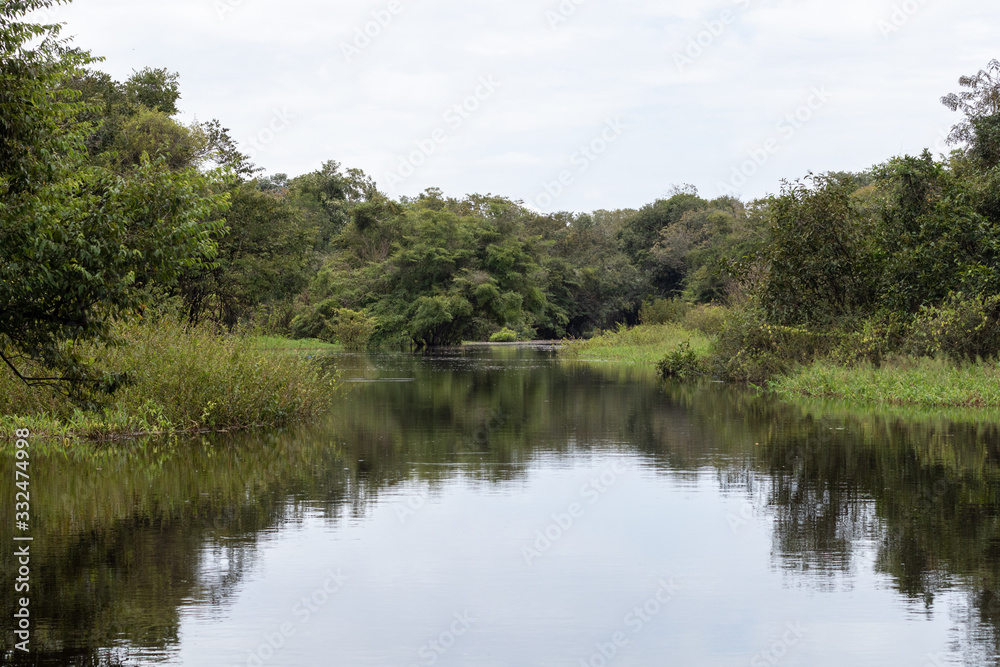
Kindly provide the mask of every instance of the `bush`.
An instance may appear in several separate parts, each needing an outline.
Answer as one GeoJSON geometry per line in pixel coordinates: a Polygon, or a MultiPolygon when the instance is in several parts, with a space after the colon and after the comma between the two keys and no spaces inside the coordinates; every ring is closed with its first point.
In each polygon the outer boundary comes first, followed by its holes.
{"type": "Polygon", "coordinates": [[[910,352],[922,356],[943,355],[955,361],[996,358],[1000,352],[1000,295],[985,297],[979,295],[971,297],[958,292],[950,295],[946,301],[940,305],[922,307],[914,322],[907,346],[910,352]]]}
{"type": "Polygon", "coordinates": [[[689,340],[681,343],[672,351],[665,356],[657,365],[659,375],[664,378],[674,378],[685,380],[704,375],[706,370],[704,363],[697,353],[692,349],[689,340]]]}
{"type": "Polygon", "coordinates": [[[341,343],[348,350],[357,351],[366,349],[376,325],[375,320],[363,313],[344,308],[340,308],[335,310],[328,323],[328,331],[336,341],[341,343]]]}
{"type": "Polygon", "coordinates": [[[640,324],[660,324],[679,323],[692,307],[680,298],[671,299],[660,299],[648,300],[644,302],[639,312],[640,324]]]}
{"type": "Polygon", "coordinates": [[[726,380],[759,384],[785,373],[798,364],[804,364],[829,351],[833,337],[824,333],[814,332],[804,328],[774,325],[769,323],[760,310],[750,305],[729,311],[724,327],[713,344],[710,364],[714,374],[726,380]]]}
{"type": "Polygon", "coordinates": [[[725,308],[718,306],[701,304],[692,308],[684,315],[682,323],[685,328],[699,331],[707,335],[713,336],[721,332],[724,326],[727,312],[725,308]]]}
{"type": "Polygon", "coordinates": [[[869,364],[878,368],[888,356],[901,350],[909,332],[909,327],[905,316],[898,314],[891,314],[865,319],[856,329],[839,334],[839,339],[831,354],[831,361],[840,366],[853,366],[859,364],[869,364]]]}
{"type": "Polygon", "coordinates": [[[340,305],[337,299],[327,299],[316,304],[306,304],[299,307],[300,311],[292,320],[290,326],[291,337],[295,339],[316,338],[320,339],[329,334],[329,322],[334,316],[340,305]]]}
{"type": "Polygon", "coordinates": [[[490,336],[490,342],[499,343],[503,343],[516,342],[518,339],[518,333],[506,327],[490,336]]]}

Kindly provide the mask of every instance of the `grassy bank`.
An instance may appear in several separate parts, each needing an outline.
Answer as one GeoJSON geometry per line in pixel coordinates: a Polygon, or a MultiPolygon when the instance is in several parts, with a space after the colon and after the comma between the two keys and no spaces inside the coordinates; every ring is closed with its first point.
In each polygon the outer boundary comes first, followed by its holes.
{"type": "Polygon", "coordinates": [[[275,336],[257,336],[255,340],[258,348],[266,351],[314,353],[331,352],[340,352],[344,350],[342,345],[323,341],[318,339],[300,339],[296,340],[275,336]]]}
{"type": "Polygon", "coordinates": [[[985,408],[1000,407],[1000,367],[991,362],[969,363],[962,364],[942,359],[902,357],[885,362],[880,367],[864,364],[850,367],[838,366],[828,361],[818,361],[799,368],[787,375],[776,378],[769,384],[779,396],[785,398],[804,397],[834,399],[866,404],[907,405],[926,407],[966,407],[985,408]]]}
{"type": "Polygon", "coordinates": [[[206,328],[189,329],[174,320],[156,323],[117,325],[124,345],[88,350],[100,367],[127,374],[128,381],[97,410],[83,410],[49,388],[29,388],[8,374],[0,374],[0,432],[11,433],[16,428],[27,428],[36,435],[76,439],[98,440],[168,433],[231,429],[284,425],[319,414],[331,404],[338,392],[338,379],[315,363],[299,355],[277,354],[262,348],[256,339],[219,335],[206,328]]]}
{"type": "Polygon", "coordinates": [[[953,334],[941,326],[929,328],[934,337],[930,339],[918,323],[908,337],[897,335],[903,341],[892,344],[892,337],[871,323],[858,331],[814,331],[800,327],[787,327],[770,324],[752,309],[713,310],[709,314],[720,322],[704,323],[706,311],[683,306],[676,301],[657,301],[647,308],[677,321],[605,332],[591,340],[571,342],[562,353],[562,357],[590,361],[608,361],[642,365],[657,365],[659,373],[686,379],[705,376],[771,391],[783,399],[827,399],[857,406],[911,406],[917,408],[1000,408],[1000,361],[956,361],[955,354],[930,356],[930,349],[963,350],[976,338],[963,330],[953,334]],[[904,355],[893,348],[913,350],[904,355]]]}
{"type": "Polygon", "coordinates": [[[599,335],[587,340],[570,342],[561,353],[564,357],[598,361],[612,361],[633,364],[654,364],[660,361],[666,353],[687,341],[696,354],[707,355],[709,350],[710,338],[699,331],[687,329],[678,324],[645,324],[630,328],[603,332],[599,335]]]}

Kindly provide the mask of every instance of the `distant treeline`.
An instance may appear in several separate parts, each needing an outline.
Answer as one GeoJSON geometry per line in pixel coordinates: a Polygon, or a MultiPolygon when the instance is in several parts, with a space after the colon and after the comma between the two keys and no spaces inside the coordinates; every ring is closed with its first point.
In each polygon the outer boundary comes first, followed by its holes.
{"type": "MultiPolygon", "coordinates": [[[[191,320],[211,318],[231,327],[250,321],[293,336],[338,338],[355,345],[442,345],[515,333],[519,338],[579,336],[622,322],[635,323],[644,301],[678,297],[693,303],[720,302],[757,309],[766,321],[783,326],[859,328],[863,322],[911,319],[930,308],[963,303],[996,311],[1000,285],[1000,63],[993,60],[985,70],[960,80],[964,91],[941,100],[964,115],[950,137],[956,149],[948,156],[900,156],[860,173],[826,173],[783,184],[780,194],[745,203],[729,196],[705,200],[692,185],[672,186],[665,197],[638,209],[542,214],[506,197],[476,194],[454,199],[433,188],[414,198],[389,199],[366,174],[329,160],[319,171],[292,178],[282,174],[255,178],[251,170],[227,186],[232,203],[215,266],[187,274],[169,293],[180,297],[191,320]]],[[[138,117],[170,128],[176,143],[153,147],[171,160],[194,137],[208,138],[210,131],[179,127],[163,109],[141,110],[138,117]]],[[[129,141],[112,133],[109,141],[129,141]]]]}

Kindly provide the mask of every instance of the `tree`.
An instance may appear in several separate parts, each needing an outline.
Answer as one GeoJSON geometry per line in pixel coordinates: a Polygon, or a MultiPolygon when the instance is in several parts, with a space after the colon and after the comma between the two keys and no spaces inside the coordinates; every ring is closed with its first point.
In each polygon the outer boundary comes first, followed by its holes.
{"type": "MultiPolygon", "coordinates": [[[[304,211],[317,229],[316,250],[328,253],[332,241],[345,227],[351,218],[352,209],[366,202],[382,199],[372,180],[359,169],[350,169],[344,174],[338,161],[328,160],[319,170],[298,177],[287,183],[295,205],[304,211]]],[[[363,218],[362,223],[369,221],[363,218]]]]}
{"type": "Polygon", "coordinates": [[[145,68],[122,83],[116,81],[108,74],[93,70],[84,70],[69,77],[67,87],[80,92],[82,105],[78,119],[92,126],[86,144],[92,162],[126,171],[138,164],[143,151],[153,157],[164,155],[171,169],[211,166],[225,168],[242,178],[250,178],[260,170],[249,162],[249,158],[238,150],[227,129],[217,120],[184,126],[173,118],[178,112],[176,101],[180,98],[178,74],[164,69],[145,68]]]}
{"type": "Polygon", "coordinates": [[[307,272],[313,271],[311,250],[315,232],[305,226],[302,212],[292,207],[280,191],[259,188],[257,182],[236,184],[230,191],[231,207],[227,213],[227,234],[220,239],[216,260],[211,267],[203,267],[187,272],[179,283],[179,292],[184,299],[189,319],[194,323],[208,317],[232,330],[242,319],[249,318],[259,307],[291,299],[307,286],[307,272]]]}
{"type": "Polygon", "coordinates": [[[891,160],[876,170],[884,202],[879,213],[881,254],[885,257],[884,304],[889,310],[914,313],[922,306],[939,304],[952,292],[961,291],[969,295],[991,295],[1000,292],[1000,234],[996,224],[976,210],[982,203],[983,197],[975,182],[962,177],[947,165],[934,160],[928,150],[919,157],[906,156],[891,160]]]}
{"type": "Polygon", "coordinates": [[[768,240],[761,249],[766,268],[762,290],[763,304],[772,322],[787,325],[831,325],[844,316],[863,314],[874,304],[881,269],[870,220],[863,216],[853,195],[854,185],[831,176],[811,175],[803,182],[786,183],[780,196],[772,197],[767,201],[767,217],[770,224],[768,240]]]}
{"type": "Polygon", "coordinates": [[[164,113],[168,116],[172,116],[178,113],[177,101],[180,97],[179,86],[179,75],[175,72],[170,72],[164,68],[156,69],[147,67],[140,71],[134,71],[132,76],[125,82],[124,89],[130,102],[148,109],[164,113]]]}
{"type": "Polygon", "coordinates": [[[943,104],[953,111],[961,111],[966,117],[954,126],[948,138],[949,143],[968,145],[971,154],[990,168],[1000,163],[1000,60],[995,59],[990,61],[986,68],[971,76],[962,76],[958,83],[969,90],[944,96],[941,100],[943,104]]]}
{"type": "Polygon", "coordinates": [[[654,248],[664,231],[679,222],[686,213],[705,209],[709,206],[707,201],[698,196],[697,192],[691,185],[680,188],[674,188],[670,197],[645,206],[620,229],[619,236],[623,249],[632,261],[647,274],[649,282],[649,289],[665,295],[681,292],[683,275],[669,266],[658,263],[654,255],[654,248]]]}
{"type": "Polygon", "coordinates": [[[0,6],[0,357],[9,369],[28,383],[51,383],[80,399],[98,388],[112,390],[119,380],[98,371],[82,356],[80,342],[114,342],[110,326],[112,319],[142,312],[145,288],[155,282],[170,283],[184,269],[199,265],[214,253],[214,236],[223,226],[218,214],[226,205],[225,198],[212,191],[214,176],[191,169],[170,172],[163,160],[143,160],[127,177],[89,163],[85,142],[92,128],[77,118],[88,110],[71,84],[95,58],[59,39],[60,26],[24,22],[27,13],[56,4],[54,0],[29,0],[0,6]]]}

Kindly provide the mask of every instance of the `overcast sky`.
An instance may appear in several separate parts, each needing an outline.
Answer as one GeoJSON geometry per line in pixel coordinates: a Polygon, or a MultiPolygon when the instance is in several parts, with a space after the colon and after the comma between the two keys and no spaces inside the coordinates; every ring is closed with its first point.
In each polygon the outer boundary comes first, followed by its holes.
{"type": "Polygon", "coordinates": [[[746,200],[779,191],[781,180],[799,178],[810,171],[859,170],[898,154],[948,150],[940,138],[958,118],[938,102],[941,95],[958,90],[957,78],[977,71],[1000,54],[1000,13],[994,0],[613,0],[337,0],[77,0],[50,13],[80,45],[107,59],[100,67],[120,79],[145,66],[164,67],[180,74],[183,120],[218,118],[266,173],[303,174],[331,159],[367,171],[390,196],[415,195],[432,185],[455,197],[474,192],[506,195],[545,211],[637,207],[666,195],[673,184],[692,183],[707,198],[733,191],[746,200]]]}

